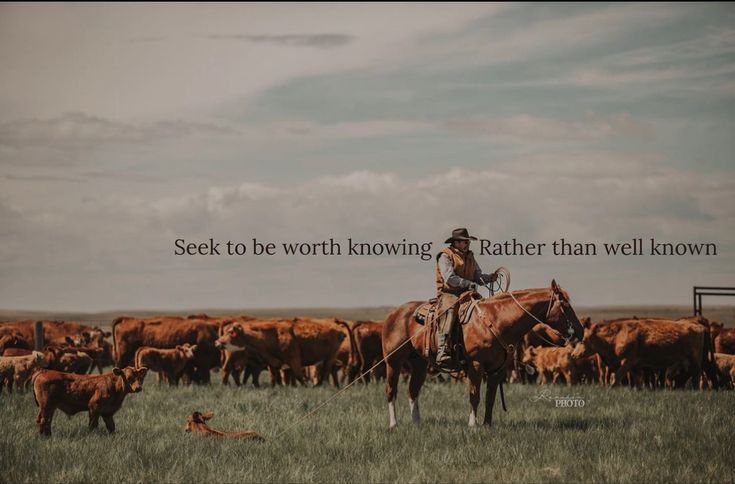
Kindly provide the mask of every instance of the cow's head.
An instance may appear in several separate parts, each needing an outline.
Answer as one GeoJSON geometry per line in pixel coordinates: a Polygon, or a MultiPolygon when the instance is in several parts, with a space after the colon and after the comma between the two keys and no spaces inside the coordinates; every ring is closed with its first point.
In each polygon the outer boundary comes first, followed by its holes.
{"type": "Polygon", "coordinates": [[[223,327],[222,335],[215,341],[215,347],[221,350],[225,350],[235,351],[241,349],[244,345],[243,339],[244,333],[244,329],[240,323],[233,323],[223,327]]]}
{"type": "Polygon", "coordinates": [[[137,393],[141,391],[144,379],[148,371],[148,368],[144,367],[137,369],[130,367],[125,367],[123,370],[118,367],[114,367],[112,371],[113,374],[121,379],[124,391],[127,393],[137,393]]]}
{"type": "Polygon", "coordinates": [[[532,346],[527,346],[524,350],[521,358],[521,362],[523,366],[523,370],[529,375],[533,375],[538,371],[535,365],[536,347],[532,346]]]}
{"type": "Polygon", "coordinates": [[[195,357],[194,352],[196,351],[197,345],[191,345],[187,343],[183,345],[177,345],[176,348],[181,354],[185,360],[190,360],[195,357]]]}
{"type": "Polygon", "coordinates": [[[206,425],[206,421],[212,418],[215,415],[211,412],[203,414],[197,411],[187,418],[187,424],[185,428],[185,432],[197,431],[200,425],[206,425]]]}
{"type": "Polygon", "coordinates": [[[94,327],[93,329],[88,332],[83,332],[82,335],[86,334],[87,344],[85,345],[92,347],[103,347],[106,342],[105,339],[111,337],[111,332],[105,331],[98,327],[94,327]]]}
{"type": "Polygon", "coordinates": [[[592,327],[589,327],[584,330],[584,335],[581,341],[577,343],[572,353],[572,357],[576,359],[588,357],[596,353],[595,352],[592,341],[593,337],[593,332],[592,327]]]}
{"type": "Polygon", "coordinates": [[[64,355],[64,351],[60,348],[55,347],[51,346],[47,346],[44,350],[45,359],[48,365],[58,364],[60,360],[64,355]]]}
{"type": "Polygon", "coordinates": [[[535,356],[536,356],[536,348],[533,346],[528,346],[524,349],[521,361],[525,364],[533,364],[535,356]]]}
{"type": "Polygon", "coordinates": [[[65,345],[77,347],[90,346],[91,336],[90,332],[86,331],[77,334],[67,335],[64,338],[65,345]]]}
{"type": "Polygon", "coordinates": [[[581,340],[584,335],[584,329],[569,301],[569,297],[566,291],[561,288],[553,279],[551,285],[551,300],[548,310],[546,323],[557,331],[561,333],[564,338],[568,338],[573,342],[581,340]]]}

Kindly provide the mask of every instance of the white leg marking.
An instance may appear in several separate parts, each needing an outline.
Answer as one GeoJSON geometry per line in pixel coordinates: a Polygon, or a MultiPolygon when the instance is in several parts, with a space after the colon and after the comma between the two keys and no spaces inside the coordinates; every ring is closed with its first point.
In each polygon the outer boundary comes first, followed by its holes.
{"type": "Polygon", "coordinates": [[[412,422],[417,425],[420,424],[420,420],[421,420],[420,416],[419,405],[418,399],[414,400],[409,399],[410,408],[411,412],[412,422]]]}
{"type": "Polygon", "coordinates": [[[393,428],[396,427],[397,423],[395,409],[395,399],[389,401],[388,405],[389,415],[389,428],[393,428]]]}
{"type": "Polygon", "coordinates": [[[476,425],[476,413],[475,409],[471,409],[470,415],[469,418],[469,427],[475,427],[476,425]]]}

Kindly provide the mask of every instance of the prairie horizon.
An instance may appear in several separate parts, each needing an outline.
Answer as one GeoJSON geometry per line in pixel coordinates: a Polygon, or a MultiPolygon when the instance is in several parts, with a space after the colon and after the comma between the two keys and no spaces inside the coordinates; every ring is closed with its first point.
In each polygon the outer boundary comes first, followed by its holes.
{"type": "MultiPolygon", "coordinates": [[[[116,318],[124,315],[134,317],[149,317],[166,315],[181,316],[196,314],[206,314],[212,316],[221,316],[241,314],[247,314],[260,318],[289,318],[293,317],[336,318],[358,320],[384,319],[396,306],[386,306],[368,307],[327,307],[235,308],[149,309],[113,310],[96,312],[70,311],[51,311],[11,309],[0,309],[0,322],[28,319],[68,320],[109,324],[116,318]]],[[[599,306],[576,306],[575,311],[579,317],[590,316],[593,321],[626,317],[660,317],[676,319],[693,315],[692,306],[684,305],[601,305],[599,306]]],[[[704,305],[703,315],[709,319],[722,322],[725,326],[735,326],[735,305],[704,305]]]]}

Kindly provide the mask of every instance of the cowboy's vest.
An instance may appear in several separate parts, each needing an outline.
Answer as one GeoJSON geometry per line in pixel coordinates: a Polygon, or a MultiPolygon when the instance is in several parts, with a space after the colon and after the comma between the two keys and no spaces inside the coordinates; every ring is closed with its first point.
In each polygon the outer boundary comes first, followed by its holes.
{"type": "Polygon", "coordinates": [[[445,248],[437,255],[436,278],[437,295],[444,293],[450,293],[455,295],[459,295],[463,292],[463,288],[457,288],[447,285],[442,276],[439,266],[438,261],[441,254],[446,254],[450,257],[456,275],[467,280],[473,281],[475,273],[478,267],[475,261],[472,251],[468,251],[464,254],[457,249],[451,246],[445,248]]]}

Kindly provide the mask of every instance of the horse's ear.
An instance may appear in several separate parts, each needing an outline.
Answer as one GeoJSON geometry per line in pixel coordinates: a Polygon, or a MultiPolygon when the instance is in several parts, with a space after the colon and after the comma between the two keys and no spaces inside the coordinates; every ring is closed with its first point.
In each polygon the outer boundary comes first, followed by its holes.
{"type": "Polygon", "coordinates": [[[551,283],[551,287],[554,292],[558,292],[559,288],[558,284],[556,283],[555,279],[552,279],[551,283]]]}

